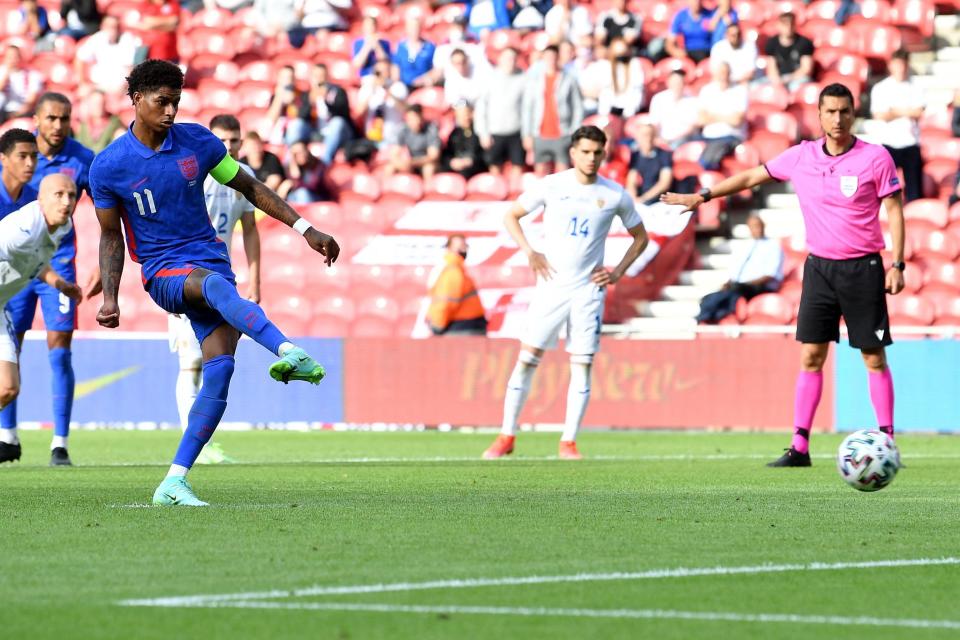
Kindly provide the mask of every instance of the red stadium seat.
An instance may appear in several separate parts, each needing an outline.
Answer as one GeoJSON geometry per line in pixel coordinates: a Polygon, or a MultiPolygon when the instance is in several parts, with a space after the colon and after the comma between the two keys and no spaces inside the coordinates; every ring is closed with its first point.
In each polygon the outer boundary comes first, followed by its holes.
{"type": "Polygon", "coordinates": [[[240,80],[245,83],[254,82],[266,87],[272,89],[276,81],[276,68],[272,63],[267,60],[257,60],[244,65],[240,70],[240,80]]]}
{"type": "Polygon", "coordinates": [[[202,108],[202,101],[201,97],[197,91],[189,89],[183,89],[179,105],[179,113],[183,115],[196,115],[202,108]]]}
{"type": "MultiPolygon", "coordinates": [[[[261,247],[263,252],[273,254],[276,258],[280,258],[283,264],[292,261],[298,261],[311,251],[302,238],[296,234],[290,233],[285,229],[277,229],[270,232],[261,232],[261,247]]],[[[270,263],[274,261],[268,260],[264,262],[270,263]]]]}
{"type": "Polygon", "coordinates": [[[749,94],[749,100],[751,105],[756,105],[758,104],[771,105],[785,111],[790,101],[790,97],[789,93],[785,87],[779,85],[769,84],[761,84],[750,88],[749,94]]]}
{"type": "Polygon", "coordinates": [[[516,31],[509,29],[502,29],[491,32],[486,42],[487,48],[497,52],[507,48],[513,48],[519,50],[523,48],[522,36],[516,31]]]}
{"type": "Polygon", "coordinates": [[[213,109],[222,112],[229,112],[236,107],[236,96],[232,90],[225,88],[217,88],[211,87],[208,83],[197,88],[201,99],[201,105],[203,109],[213,109]]]}
{"type": "Polygon", "coordinates": [[[936,315],[936,309],[931,301],[920,296],[903,294],[895,296],[889,296],[887,300],[890,321],[892,325],[913,325],[928,326],[933,324],[936,315]]]}
{"type": "Polygon", "coordinates": [[[931,136],[921,137],[920,142],[922,156],[927,162],[936,158],[953,160],[955,163],[960,156],[960,139],[947,136],[931,136]]]}
{"type": "Polygon", "coordinates": [[[329,77],[332,82],[346,87],[355,86],[359,86],[360,79],[353,67],[351,61],[343,59],[332,59],[327,62],[328,73],[329,77]]]}
{"type": "Polygon", "coordinates": [[[689,177],[699,177],[704,170],[699,163],[685,160],[674,161],[673,170],[673,176],[675,180],[683,180],[689,177]]]}
{"type": "Polygon", "coordinates": [[[799,86],[791,93],[790,98],[791,105],[817,106],[819,101],[819,95],[822,88],[818,83],[810,82],[799,86]]]}
{"type": "Polygon", "coordinates": [[[921,137],[928,135],[937,135],[942,136],[947,135],[951,135],[951,111],[947,109],[937,108],[929,108],[924,111],[919,123],[921,131],[921,137]]]}
{"type": "Polygon", "coordinates": [[[439,200],[456,201],[463,200],[466,196],[466,180],[460,174],[454,173],[440,173],[434,175],[431,179],[427,180],[424,185],[424,199],[429,200],[439,200]]]}
{"type": "Polygon", "coordinates": [[[902,28],[916,30],[920,38],[930,38],[934,32],[934,23],[936,8],[931,0],[897,0],[893,5],[890,17],[893,24],[902,28]]]}
{"type": "Polygon", "coordinates": [[[706,145],[703,141],[693,141],[682,144],[673,151],[673,158],[674,162],[683,161],[694,162],[698,162],[706,145]]]}
{"type": "Polygon", "coordinates": [[[919,258],[930,257],[943,260],[955,260],[960,254],[960,241],[950,234],[939,230],[929,231],[921,230],[917,233],[911,234],[914,244],[914,255],[919,258]]]}
{"type": "Polygon", "coordinates": [[[328,233],[332,232],[328,230],[338,230],[342,226],[344,213],[338,204],[330,202],[318,202],[309,204],[295,205],[299,214],[309,220],[315,227],[328,233]]]}
{"type": "MultiPolygon", "coordinates": [[[[305,290],[316,296],[316,306],[334,304],[329,301],[331,296],[338,296],[342,299],[349,295],[351,290],[350,271],[348,267],[342,266],[339,262],[330,267],[322,266],[307,270],[305,285],[305,290]]],[[[343,301],[335,303],[338,307],[343,305],[343,301]]]]}
{"type": "Polygon", "coordinates": [[[509,192],[507,181],[502,176],[489,173],[482,173],[471,178],[467,183],[466,187],[467,191],[466,200],[481,201],[501,201],[506,200],[509,192]]]}
{"type": "Polygon", "coordinates": [[[217,8],[210,9],[202,9],[191,15],[187,12],[182,13],[187,31],[206,28],[211,29],[215,29],[221,32],[229,31],[233,27],[234,17],[232,13],[226,10],[217,8]]]}
{"type": "Polygon", "coordinates": [[[940,229],[946,228],[949,222],[948,209],[946,203],[937,199],[929,198],[923,198],[907,203],[904,207],[904,217],[908,221],[907,226],[909,230],[913,222],[918,221],[924,221],[928,223],[933,227],[940,229]]]}
{"type": "Polygon", "coordinates": [[[391,295],[394,284],[394,273],[391,267],[376,265],[355,265],[351,265],[350,278],[351,288],[359,295],[391,295]]]}
{"type": "Polygon", "coordinates": [[[751,136],[748,143],[758,151],[759,161],[762,163],[770,161],[787,149],[792,145],[795,138],[789,138],[784,135],[761,130],[751,136]]]}
{"type": "Polygon", "coordinates": [[[410,174],[396,174],[384,178],[381,182],[381,187],[382,191],[381,200],[393,204],[412,204],[422,199],[424,190],[422,179],[418,175],[410,174]]]}
{"type": "Polygon", "coordinates": [[[760,132],[764,131],[782,136],[787,138],[792,142],[798,138],[799,130],[799,125],[796,118],[788,112],[779,111],[775,111],[767,113],[760,112],[748,115],[749,119],[749,123],[752,131],[760,132]]]}
{"type": "Polygon", "coordinates": [[[794,116],[798,124],[798,134],[801,139],[808,140],[818,138],[822,136],[822,130],[820,124],[818,110],[816,106],[808,106],[800,104],[793,104],[788,108],[787,112],[794,116]]]}
{"type": "Polygon", "coordinates": [[[862,85],[866,83],[870,68],[869,63],[865,57],[854,53],[844,53],[837,58],[830,64],[825,66],[824,70],[833,72],[845,77],[856,79],[862,85]]]}
{"type": "Polygon", "coordinates": [[[236,87],[240,80],[240,69],[233,61],[222,61],[214,67],[211,78],[228,87],[236,87]]]}
{"type": "Polygon", "coordinates": [[[328,63],[332,62],[331,58],[335,58],[345,60],[350,60],[353,55],[353,38],[349,33],[341,32],[333,32],[328,34],[323,38],[318,41],[318,52],[328,63]]]}
{"type": "Polygon", "coordinates": [[[889,0],[859,0],[858,5],[859,13],[850,17],[850,23],[854,24],[860,21],[869,21],[879,24],[890,24],[893,18],[891,5],[889,0]]]}
{"type": "Polygon", "coordinates": [[[858,51],[860,47],[859,33],[850,29],[837,25],[833,19],[822,19],[814,18],[806,21],[799,31],[814,42],[815,49],[828,46],[846,49],[852,51],[858,51]]]}
{"type": "Polygon", "coordinates": [[[776,293],[769,293],[756,296],[747,303],[745,324],[752,325],[764,324],[781,325],[790,324],[794,317],[794,307],[787,298],[776,293]]]}
{"type": "Polygon", "coordinates": [[[224,60],[229,60],[233,58],[235,51],[228,34],[216,29],[201,28],[203,29],[196,29],[187,34],[187,39],[194,55],[203,54],[213,54],[224,60]]]}
{"type": "MultiPolygon", "coordinates": [[[[466,8],[465,4],[455,3],[453,4],[447,4],[436,8],[431,18],[432,25],[447,25],[455,21],[456,19],[466,15],[466,8]]],[[[512,30],[500,30],[492,33],[491,35],[504,32],[512,33],[512,30]]]]}
{"type": "Polygon", "coordinates": [[[957,202],[950,206],[948,212],[949,226],[950,230],[960,229],[960,202],[957,202]]]}
{"type": "Polygon", "coordinates": [[[339,338],[347,337],[350,333],[350,329],[352,322],[336,315],[326,314],[321,315],[312,315],[309,320],[307,331],[308,337],[339,338]]]}
{"type": "Polygon", "coordinates": [[[807,20],[815,19],[828,20],[832,21],[838,12],[840,5],[840,0],[816,0],[807,7],[805,13],[807,20]]]}
{"type": "Polygon", "coordinates": [[[683,70],[687,75],[688,80],[694,78],[696,73],[696,64],[690,58],[666,58],[654,64],[653,73],[653,79],[664,79],[671,73],[676,70],[683,70]]]}
{"type": "Polygon", "coordinates": [[[932,264],[928,264],[924,270],[923,277],[923,292],[925,297],[936,292],[942,292],[955,295],[960,297],[960,266],[952,262],[939,262],[932,264]]]}
{"type": "Polygon", "coordinates": [[[934,324],[941,326],[947,325],[956,326],[960,326],[960,298],[955,294],[948,294],[946,295],[938,293],[930,296],[930,300],[934,305],[936,316],[934,324]]]}
{"type": "Polygon", "coordinates": [[[357,172],[352,175],[350,181],[344,185],[340,195],[342,200],[357,200],[369,202],[376,202],[381,196],[381,189],[380,184],[376,177],[366,173],[357,172]]]}
{"type": "Polygon", "coordinates": [[[893,52],[901,48],[903,41],[901,33],[897,27],[881,24],[863,23],[850,27],[859,37],[859,52],[868,58],[885,63],[893,52]]]}
{"type": "Polygon", "coordinates": [[[417,104],[422,107],[424,116],[427,121],[435,121],[440,119],[449,108],[445,100],[444,91],[442,87],[424,87],[413,91],[408,98],[409,104],[417,104]]]}

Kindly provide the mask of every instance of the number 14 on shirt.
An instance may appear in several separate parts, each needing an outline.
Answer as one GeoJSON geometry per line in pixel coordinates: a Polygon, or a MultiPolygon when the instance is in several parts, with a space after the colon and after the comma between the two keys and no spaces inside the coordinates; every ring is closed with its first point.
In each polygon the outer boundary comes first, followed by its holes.
{"type": "Polygon", "coordinates": [[[570,236],[575,237],[579,235],[585,237],[589,236],[589,219],[579,220],[577,216],[571,218],[567,228],[570,236]]]}

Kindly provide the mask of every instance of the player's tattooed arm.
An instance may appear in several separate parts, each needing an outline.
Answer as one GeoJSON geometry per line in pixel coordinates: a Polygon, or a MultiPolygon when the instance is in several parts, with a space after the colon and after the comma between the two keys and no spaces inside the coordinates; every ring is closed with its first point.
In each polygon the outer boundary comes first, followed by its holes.
{"type": "Polygon", "coordinates": [[[124,262],[124,243],[119,212],[114,208],[97,208],[96,212],[101,228],[101,233],[99,253],[102,287],[104,299],[97,316],[98,324],[108,328],[115,328],[119,326],[119,318],[118,293],[124,262]]]}
{"type": "MultiPolygon", "coordinates": [[[[249,202],[269,216],[291,227],[301,218],[285,201],[254,177],[243,171],[239,171],[226,185],[242,194],[249,202]]],[[[331,265],[338,257],[340,249],[333,237],[311,227],[303,236],[312,249],[325,256],[327,265],[331,265]]]]}

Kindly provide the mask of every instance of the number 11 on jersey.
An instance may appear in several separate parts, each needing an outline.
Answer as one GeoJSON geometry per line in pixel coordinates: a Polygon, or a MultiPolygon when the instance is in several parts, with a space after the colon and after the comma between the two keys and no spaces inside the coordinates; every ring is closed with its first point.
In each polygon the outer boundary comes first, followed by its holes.
{"type": "MultiPolygon", "coordinates": [[[[145,189],[144,191],[149,209],[149,213],[156,214],[157,211],[152,194],[151,189],[145,189]]],[[[133,192],[133,196],[137,204],[141,216],[147,215],[144,205],[143,198],[139,192],[133,192]]]]}
{"type": "Polygon", "coordinates": [[[585,237],[589,236],[589,219],[578,220],[578,216],[575,216],[570,219],[568,226],[569,235],[575,237],[578,235],[585,237]]]}

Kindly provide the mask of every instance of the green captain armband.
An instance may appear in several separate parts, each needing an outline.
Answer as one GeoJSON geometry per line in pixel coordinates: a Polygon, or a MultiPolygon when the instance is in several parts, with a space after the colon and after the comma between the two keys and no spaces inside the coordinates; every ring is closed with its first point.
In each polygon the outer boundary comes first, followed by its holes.
{"type": "Polygon", "coordinates": [[[228,154],[210,171],[210,175],[219,183],[225,185],[231,181],[236,176],[240,170],[240,164],[228,154]]]}

